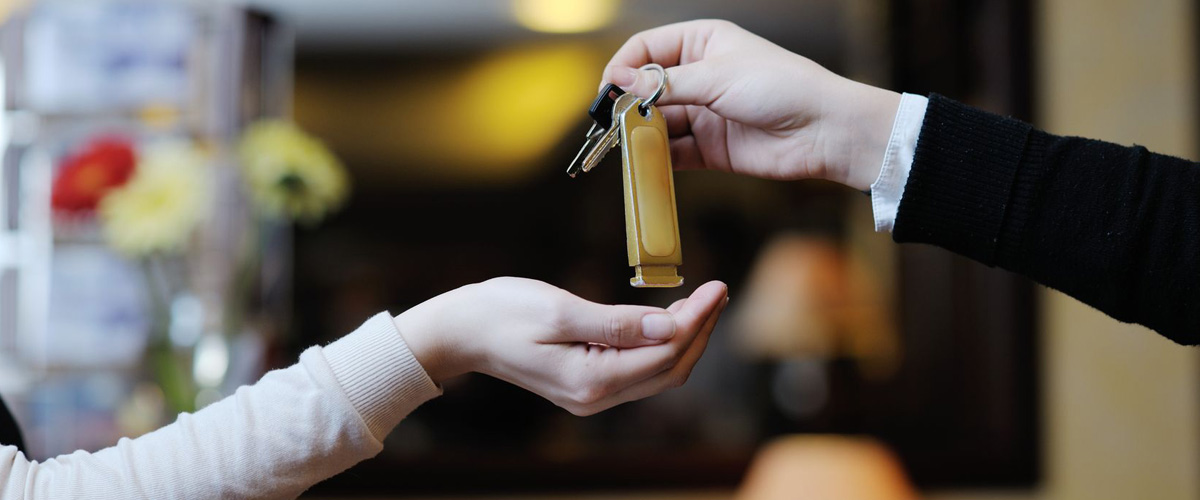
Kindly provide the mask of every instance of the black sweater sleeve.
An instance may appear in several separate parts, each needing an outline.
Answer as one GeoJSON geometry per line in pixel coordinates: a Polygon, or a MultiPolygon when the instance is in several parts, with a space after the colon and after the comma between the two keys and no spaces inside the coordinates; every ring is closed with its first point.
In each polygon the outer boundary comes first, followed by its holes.
{"type": "Polygon", "coordinates": [[[1143,146],[1126,147],[1100,141],[1047,134],[1019,121],[987,113],[935,94],[930,99],[892,235],[897,242],[919,242],[937,245],[987,264],[1016,272],[1063,292],[1122,321],[1142,324],[1181,344],[1200,344],[1200,164],[1147,151],[1143,146]]]}

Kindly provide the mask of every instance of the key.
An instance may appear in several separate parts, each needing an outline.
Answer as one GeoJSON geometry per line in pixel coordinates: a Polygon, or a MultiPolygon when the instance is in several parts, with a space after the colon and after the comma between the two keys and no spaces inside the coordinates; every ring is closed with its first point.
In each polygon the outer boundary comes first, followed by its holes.
{"type": "Polygon", "coordinates": [[[684,282],[677,269],[682,263],[679,229],[667,128],[665,118],[654,105],[667,89],[667,74],[665,69],[654,63],[641,68],[657,70],[662,75],[658,89],[645,101],[610,84],[601,91],[588,111],[594,122],[585,137],[587,141],[566,170],[572,178],[580,171],[586,172],[595,167],[613,147],[621,146],[628,261],[635,274],[629,281],[633,287],[678,287],[684,282]]]}
{"type": "Polygon", "coordinates": [[[622,107],[619,99],[614,112],[614,128],[620,130],[618,142],[621,148],[627,236],[627,253],[629,265],[634,267],[635,276],[629,282],[635,287],[676,287],[684,284],[676,269],[682,264],[680,239],[668,135],[665,118],[653,104],[643,107],[642,100],[634,98],[631,105],[622,107]]]}
{"type": "Polygon", "coordinates": [[[572,161],[567,170],[567,174],[573,178],[580,171],[588,171],[598,163],[612,146],[601,148],[602,154],[597,158],[592,155],[598,144],[610,142],[609,136],[612,129],[613,109],[615,102],[625,92],[613,84],[607,84],[599,93],[587,112],[594,120],[593,124],[585,135],[585,144],[572,161]],[[588,163],[587,158],[592,158],[592,162],[588,163]]]}
{"type": "MultiPolygon", "coordinates": [[[[588,172],[600,163],[610,150],[617,146],[620,138],[619,127],[614,126],[606,130],[596,138],[592,147],[588,150],[580,164],[580,169],[584,172],[588,172]]],[[[623,96],[617,100],[626,102],[618,102],[614,108],[614,113],[618,112],[622,112],[629,107],[636,105],[633,101],[637,100],[633,96],[625,97],[623,96]]]]}
{"type": "Polygon", "coordinates": [[[627,93],[618,98],[613,107],[613,120],[614,126],[605,131],[596,141],[594,146],[588,151],[580,165],[583,172],[587,172],[599,164],[610,150],[617,146],[620,142],[619,128],[616,123],[617,117],[624,113],[631,107],[637,107],[639,100],[634,96],[627,93]]]}
{"type": "Polygon", "coordinates": [[[585,135],[585,142],[583,146],[571,162],[567,170],[567,174],[573,178],[582,170],[583,163],[581,161],[596,145],[599,139],[606,131],[597,124],[593,123],[589,130],[585,135]]]}
{"type": "Polygon", "coordinates": [[[613,84],[608,84],[600,92],[589,108],[588,113],[594,120],[593,124],[585,135],[585,144],[572,161],[567,170],[567,174],[573,178],[581,171],[586,172],[593,168],[615,144],[611,144],[598,150],[596,146],[612,142],[609,136],[613,135],[613,112],[616,102],[625,92],[613,84]],[[593,155],[597,152],[601,153],[598,157],[593,155]]]}
{"type": "Polygon", "coordinates": [[[618,98],[626,93],[619,87],[612,84],[607,84],[600,92],[589,108],[588,113],[593,119],[595,123],[605,130],[612,128],[613,122],[613,109],[618,98]]]}

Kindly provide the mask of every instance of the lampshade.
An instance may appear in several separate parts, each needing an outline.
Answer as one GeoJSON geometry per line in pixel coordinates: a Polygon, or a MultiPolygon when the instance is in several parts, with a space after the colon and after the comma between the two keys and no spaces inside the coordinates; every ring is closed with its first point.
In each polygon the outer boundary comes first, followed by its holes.
{"type": "Polygon", "coordinates": [[[781,438],[765,446],[754,460],[734,499],[741,500],[908,500],[917,498],[917,494],[896,457],[883,445],[871,439],[824,435],[820,436],[792,436],[781,438]]]}
{"type": "Polygon", "coordinates": [[[826,237],[782,232],[769,240],[757,257],[738,309],[731,314],[739,347],[753,358],[770,360],[851,358],[857,360],[867,374],[888,375],[899,362],[899,344],[892,306],[885,298],[881,279],[864,260],[862,254],[826,237]]]}

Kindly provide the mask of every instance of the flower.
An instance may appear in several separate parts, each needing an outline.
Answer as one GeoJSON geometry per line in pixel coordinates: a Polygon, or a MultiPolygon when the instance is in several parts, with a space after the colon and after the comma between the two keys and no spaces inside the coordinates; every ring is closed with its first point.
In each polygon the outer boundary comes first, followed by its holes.
{"type": "Polygon", "coordinates": [[[174,142],[155,145],[148,148],[133,177],[127,184],[110,192],[100,203],[99,212],[107,241],[112,248],[131,256],[143,256],[159,251],[179,250],[204,217],[209,197],[210,181],[206,155],[190,144],[174,142]]]}
{"type": "Polygon", "coordinates": [[[255,204],[269,217],[286,217],[306,223],[318,222],[343,202],[349,190],[348,179],[341,163],[322,142],[306,133],[290,122],[278,120],[264,120],[251,125],[244,134],[239,147],[239,154],[245,178],[255,204]]]}
{"type": "Polygon", "coordinates": [[[51,204],[55,211],[70,213],[80,213],[94,211],[102,198],[111,190],[126,183],[134,173],[136,158],[132,145],[126,139],[115,137],[108,137],[95,140],[85,146],[83,150],[68,156],[61,162],[58,174],[53,183],[51,204]]]}

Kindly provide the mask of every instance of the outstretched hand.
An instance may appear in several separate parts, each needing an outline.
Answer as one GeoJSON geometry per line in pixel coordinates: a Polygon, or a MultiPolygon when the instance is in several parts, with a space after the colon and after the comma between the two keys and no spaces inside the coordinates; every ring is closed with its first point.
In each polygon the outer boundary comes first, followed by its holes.
{"type": "Polygon", "coordinates": [[[449,291],[396,316],[397,326],[418,359],[436,383],[466,372],[481,372],[523,387],[578,415],[589,415],[620,404],[651,396],[684,383],[704,351],[710,335],[727,302],[727,287],[721,282],[709,282],[666,309],[631,305],[604,305],[590,302],[543,282],[518,278],[499,278],[449,291]]]}

